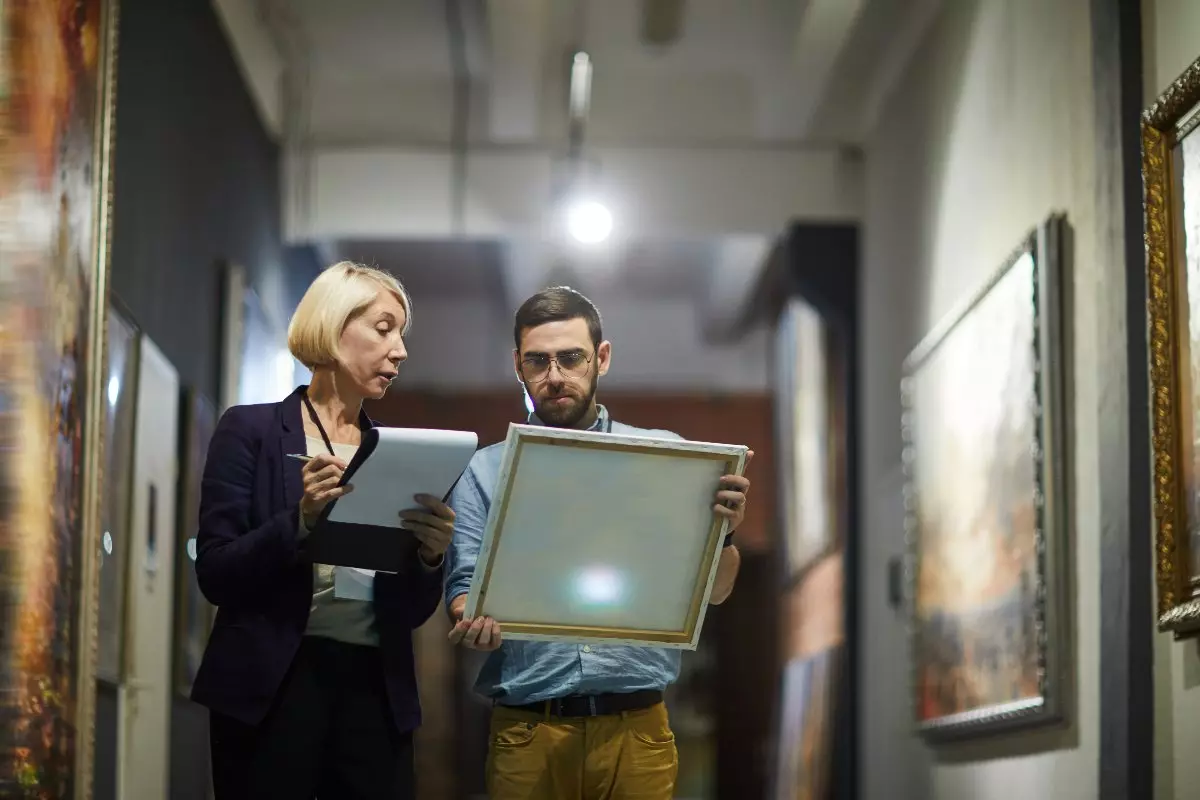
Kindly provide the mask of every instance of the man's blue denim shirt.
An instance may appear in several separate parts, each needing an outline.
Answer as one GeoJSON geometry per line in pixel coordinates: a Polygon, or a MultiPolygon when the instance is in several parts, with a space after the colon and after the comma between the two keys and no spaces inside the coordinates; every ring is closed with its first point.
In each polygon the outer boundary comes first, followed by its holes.
{"type": "MultiPolygon", "coordinates": [[[[646,689],[664,689],[678,678],[681,652],[677,649],[627,646],[504,640],[500,648],[490,653],[475,683],[476,692],[512,706],[566,696],[629,692],[646,689]]],[[[456,515],[454,537],[446,555],[445,601],[448,607],[456,596],[468,594],[504,452],[504,441],[477,451],[448,501],[456,515]]],[[[600,405],[598,418],[590,429],[676,439],[683,438],[669,431],[642,429],[611,421],[606,409],[600,405]]],[[[535,416],[530,415],[529,424],[541,424],[535,416]]]]}

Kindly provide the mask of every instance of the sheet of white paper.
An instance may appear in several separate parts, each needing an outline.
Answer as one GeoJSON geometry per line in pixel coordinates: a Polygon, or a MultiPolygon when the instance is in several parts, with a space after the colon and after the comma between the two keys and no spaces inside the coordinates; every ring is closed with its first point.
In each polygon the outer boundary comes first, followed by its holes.
{"type": "Polygon", "coordinates": [[[373,593],[375,570],[346,567],[334,567],[334,596],[338,599],[369,601],[373,600],[373,593]]]}
{"type": "Polygon", "coordinates": [[[349,480],[355,490],[336,501],[328,518],[332,522],[360,524],[399,528],[401,523],[399,511],[418,507],[414,495],[429,494],[440,499],[446,494],[465,469],[476,449],[478,438],[474,432],[433,429],[380,427],[377,447],[349,480]]]}

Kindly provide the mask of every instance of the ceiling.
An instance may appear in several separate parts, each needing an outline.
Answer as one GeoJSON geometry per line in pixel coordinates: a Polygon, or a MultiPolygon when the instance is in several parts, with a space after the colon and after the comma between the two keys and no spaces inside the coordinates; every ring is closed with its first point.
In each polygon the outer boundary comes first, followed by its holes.
{"type": "Polygon", "coordinates": [[[857,219],[858,148],[875,125],[883,102],[935,15],[939,0],[213,0],[266,128],[281,143],[285,157],[285,230],[291,241],[318,245],[323,258],[344,257],[378,264],[402,274],[415,294],[498,294],[506,304],[571,266],[579,284],[620,284],[632,298],[690,298],[699,310],[730,306],[730,298],[748,297],[772,239],[793,219],[857,219]],[[567,145],[568,60],[576,49],[585,49],[595,64],[585,144],[629,202],[626,221],[637,232],[599,253],[587,253],[540,241],[538,221],[555,164],[567,145]],[[487,221],[475,230],[461,221],[466,216],[487,221]]]}
{"type": "MultiPolygon", "coordinates": [[[[239,51],[275,47],[278,71],[303,67],[307,109],[295,129],[317,141],[375,143],[400,137],[410,142],[450,141],[454,120],[454,83],[456,76],[469,80],[469,132],[474,142],[543,143],[566,136],[566,82],[571,52],[586,49],[595,65],[588,137],[598,143],[860,143],[872,125],[891,77],[916,44],[936,0],[448,0],[214,0],[226,20],[244,18],[261,29],[257,44],[245,32],[233,36],[239,51]],[[667,36],[652,39],[646,27],[656,21],[667,36]],[[463,75],[456,72],[456,47],[461,44],[463,75]]],[[[285,113],[275,110],[265,115],[282,136],[285,113]]],[[[279,105],[281,97],[264,97],[259,104],[279,105]]],[[[242,55],[242,62],[264,61],[264,57],[242,55]]]]}

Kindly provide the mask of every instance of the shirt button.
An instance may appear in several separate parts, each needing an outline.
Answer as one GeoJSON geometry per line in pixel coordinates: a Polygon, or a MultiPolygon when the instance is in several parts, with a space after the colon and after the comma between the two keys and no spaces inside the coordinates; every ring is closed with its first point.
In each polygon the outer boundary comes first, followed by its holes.
{"type": "Polygon", "coordinates": [[[592,651],[591,650],[590,646],[586,645],[581,649],[586,653],[590,653],[592,651]]]}

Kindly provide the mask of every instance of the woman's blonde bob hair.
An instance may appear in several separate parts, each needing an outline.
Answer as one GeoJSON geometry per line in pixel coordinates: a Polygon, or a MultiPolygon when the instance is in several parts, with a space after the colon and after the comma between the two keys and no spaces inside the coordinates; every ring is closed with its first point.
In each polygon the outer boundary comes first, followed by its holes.
{"type": "Polygon", "coordinates": [[[350,319],[373,303],[381,290],[393,294],[405,309],[405,321],[402,333],[407,333],[412,321],[411,301],[406,289],[395,277],[381,270],[349,261],[342,261],[327,268],[313,281],[300,301],[290,322],[288,332],[288,346],[293,356],[309,369],[335,363],[339,360],[338,345],[341,335],[350,319]]]}

